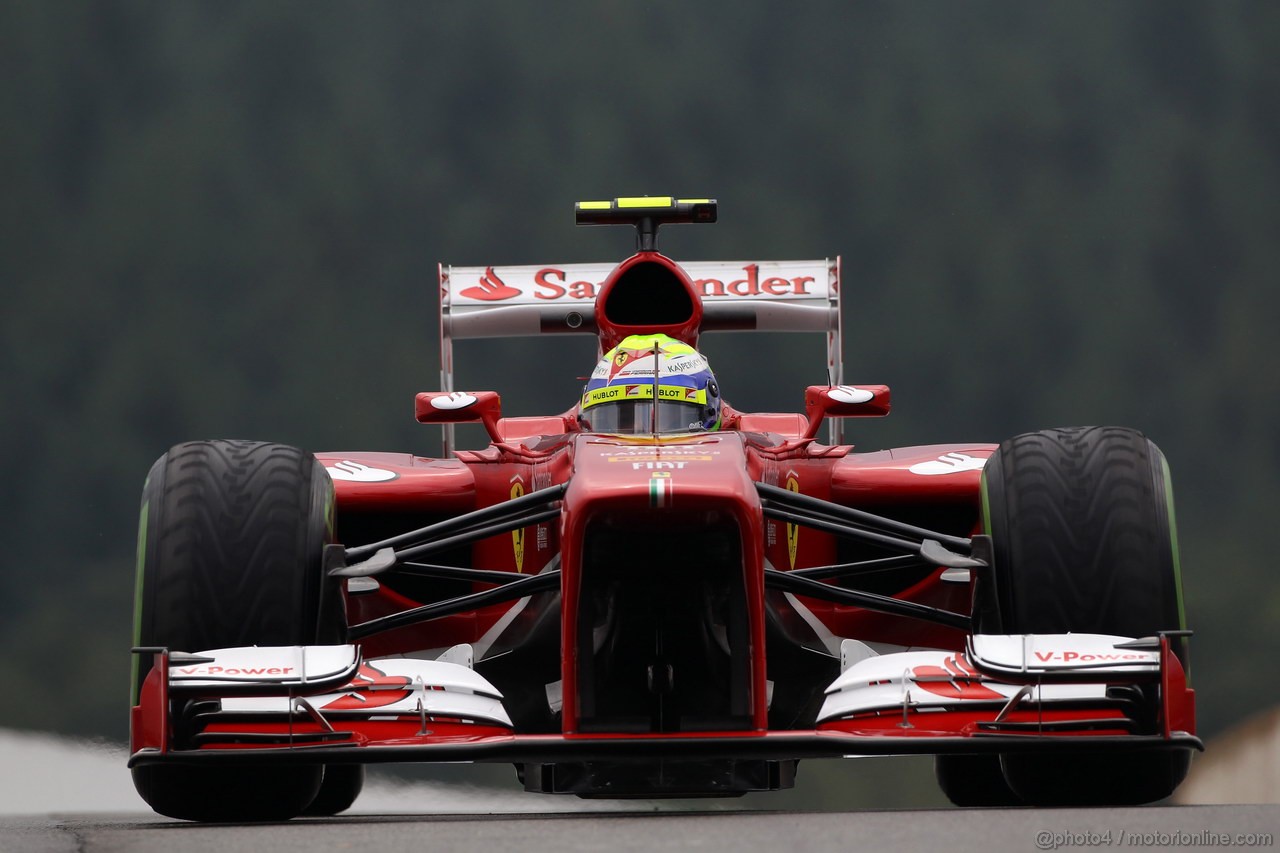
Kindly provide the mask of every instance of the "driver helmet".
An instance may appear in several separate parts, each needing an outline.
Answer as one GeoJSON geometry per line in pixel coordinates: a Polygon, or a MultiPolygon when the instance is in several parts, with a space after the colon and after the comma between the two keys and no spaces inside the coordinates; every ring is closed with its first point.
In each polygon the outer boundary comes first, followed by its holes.
{"type": "Polygon", "coordinates": [[[584,389],[578,415],[583,428],[593,432],[620,434],[643,434],[710,431],[719,429],[721,424],[721,399],[717,383],[706,359],[691,346],[662,334],[629,336],[600,359],[584,389]],[[657,399],[656,420],[654,408],[657,399]]]}

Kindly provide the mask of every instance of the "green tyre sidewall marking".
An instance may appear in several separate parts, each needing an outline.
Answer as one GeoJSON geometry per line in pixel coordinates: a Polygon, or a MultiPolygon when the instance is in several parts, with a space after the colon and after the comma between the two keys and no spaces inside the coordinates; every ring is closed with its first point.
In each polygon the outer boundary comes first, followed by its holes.
{"type": "MultiPolygon", "coordinates": [[[[1004,542],[998,542],[996,537],[991,497],[992,483],[992,471],[997,468],[1002,469],[1002,444],[989,457],[980,474],[980,517],[982,533],[991,540],[993,564],[985,572],[983,576],[989,589],[985,607],[995,611],[979,614],[976,602],[974,615],[983,617],[975,627],[976,631],[1000,633],[1004,631],[1001,601],[1006,592],[996,578],[995,567],[1000,559],[997,554],[1004,542]]],[[[1000,508],[1004,511],[1003,503],[1000,508]]]]}
{"type": "MultiPolygon", "coordinates": [[[[1180,559],[1180,551],[1170,466],[1162,451],[1157,450],[1160,460],[1160,473],[1168,522],[1172,565],[1178,617],[1179,630],[1186,630],[1187,625],[1180,559]]],[[[1189,653],[1189,643],[1186,638],[1176,642],[1181,646],[1187,686],[1192,686],[1189,653]]]]}
{"type": "MultiPolygon", "coordinates": [[[[135,647],[141,644],[141,626],[143,599],[145,558],[148,532],[149,501],[144,501],[141,507],[138,531],[135,579],[134,612],[132,644],[135,647]]],[[[139,678],[140,666],[139,655],[131,654],[130,696],[131,704],[136,704],[139,698],[140,686],[139,678]]]]}
{"type": "Polygon", "coordinates": [[[1180,629],[1185,630],[1187,624],[1184,600],[1176,517],[1170,468],[1166,457],[1161,452],[1161,463],[1164,486],[1164,494],[1168,516],[1170,542],[1180,629]]]}
{"type": "MultiPolygon", "coordinates": [[[[156,540],[163,521],[163,501],[159,499],[164,490],[170,453],[166,452],[154,462],[144,481],[140,511],[136,559],[132,645],[136,647],[148,642],[150,637],[144,637],[144,621],[153,618],[154,591],[149,589],[148,580],[153,587],[156,581],[154,575],[155,567],[148,564],[154,561],[154,554],[158,546],[156,540]]],[[[151,666],[151,660],[142,660],[139,655],[131,654],[130,705],[138,704],[142,678],[151,666]]]]}

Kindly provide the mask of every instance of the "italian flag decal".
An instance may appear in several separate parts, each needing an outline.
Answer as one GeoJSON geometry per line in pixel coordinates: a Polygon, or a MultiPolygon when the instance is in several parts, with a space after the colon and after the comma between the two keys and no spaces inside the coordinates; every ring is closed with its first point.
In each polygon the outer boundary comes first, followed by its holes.
{"type": "Polygon", "coordinates": [[[668,508],[671,504],[673,486],[670,472],[654,472],[649,482],[649,498],[650,506],[656,508],[668,508]]]}

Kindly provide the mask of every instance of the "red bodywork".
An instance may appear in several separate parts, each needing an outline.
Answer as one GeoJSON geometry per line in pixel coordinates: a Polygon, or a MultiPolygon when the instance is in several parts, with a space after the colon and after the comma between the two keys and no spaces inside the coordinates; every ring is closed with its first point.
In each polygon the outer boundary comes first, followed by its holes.
{"type": "MultiPolygon", "coordinates": [[[[523,442],[483,451],[460,451],[458,462],[390,453],[318,454],[327,467],[351,462],[396,474],[395,480],[370,483],[335,481],[340,517],[407,513],[453,515],[510,499],[517,483],[523,495],[537,482],[544,486],[571,482],[561,523],[548,522],[519,531],[525,545],[521,562],[512,535],[495,536],[474,546],[473,565],[534,575],[560,553],[567,609],[572,610],[572,593],[579,569],[574,543],[579,542],[587,517],[615,515],[638,527],[661,531],[671,526],[696,526],[721,513],[737,519],[744,534],[744,584],[763,576],[763,561],[784,570],[834,563],[837,537],[809,529],[787,531],[788,524],[763,518],[753,482],[764,482],[855,508],[883,511],[908,505],[962,518],[967,525],[958,535],[977,533],[980,469],[929,477],[912,474],[911,467],[957,453],[982,460],[995,448],[989,444],[933,445],[864,453],[809,443],[781,454],[774,451],[785,443],[776,433],[706,433],[683,439],[566,434],[549,449],[532,450],[523,442]],[[650,505],[650,486],[661,473],[671,473],[669,504],[658,509],[650,505]],[[794,560],[788,550],[789,536],[795,539],[794,560]]],[[[963,649],[964,632],[809,599],[807,603],[837,635],[908,646],[963,649]]],[[[402,638],[377,637],[365,644],[369,657],[477,641],[509,607],[500,605],[465,616],[447,617],[448,627],[434,622],[405,631],[402,638]]],[[[939,569],[898,596],[951,610],[966,611],[970,603],[967,586],[938,582],[939,569]]],[[[376,593],[349,599],[349,619],[354,623],[404,609],[411,603],[385,586],[376,593]]],[[[796,416],[743,415],[744,421],[790,419],[796,427],[796,416]]],[[[573,649],[571,630],[565,628],[564,649],[573,649]]],[[[537,447],[545,437],[524,440],[537,447]]]]}
{"type": "MultiPolygon", "coordinates": [[[[527,769],[614,762],[733,760],[781,763],[804,757],[911,752],[966,752],[1071,749],[1085,742],[1135,749],[1196,747],[1192,694],[1166,638],[1160,658],[1161,696],[1157,731],[1137,731],[1122,709],[1105,702],[1016,707],[964,658],[968,630],[765,587],[768,570],[789,572],[873,557],[878,553],[828,532],[770,517],[763,510],[758,483],[960,537],[980,535],[980,468],[994,444],[947,444],[860,453],[815,441],[824,388],[815,388],[806,413],[742,413],[726,407],[722,431],[671,436],[620,436],[579,433],[574,411],[537,418],[501,418],[497,394],[477,391],[467,419],[483,423],[495,441],[486,449],[435,460],[401,453],[324,453],[318,458],[335,476],[338,537],[350,547],[565,484],[558,516],[468,544],[436,558],[451,565],[534,576],[558,567],[559,589],[526,599],[524,612],[510,600],[373,634],[360,642],[364,660],[474,643],[484,646],[475,668],[498,685],[511,706],[558,683],[561,703],[505,726],[400,713],[389,720],[328,715],[277,722],[223,721],[207,730],[214,735],[248,731],[277,739],[212,739],[205,747],[175,742],[165,665],[152,670],[133,718],[134,761],[199,760],[214,752],[226,760],[335,761],[460,760],[511,761],[527,769]],[[630,715],[610,706],[630,688],[599,654],[600,620],[650,619],[662,625],[662,611],[679,612],[687,589],[702,588],[707,609],[723,606],[724,644],[706,640],[712,658],[732,670],[724,679],[726,700],[677,693],[681,667],[715,681],[718,667],[683,656],[696,629],[679,628],[686,649],[658,654],[648,670],[657,710],[630,715]],[[869,709],[818,722],[813,712],[839,668],[841,638],[884,647],[927,648],[955,653],[944,665],[919,668],[901,707],[869,709]],[[698,555],[674,573],[652,575],[664,594],[643,593],[643,575],[675,554],[698,555]],[[520,621],[532,612],[559,618],[555,628],[520,621]],[[916,701],[923,695],[958,701],[954,706],[927,706],[916,701]],[[528,656],[506,669],[499,647],[528,656]],[[646,614],[613,614],[633,602],[646,614]],[[811,654],[815,676],[801,673],[811,654]],[[724,605],[714,588],[731,589],[724,605]]],[[[703,319],[702,299],[680,265],[654,252],[642,252],[619,264],[600,290],[593,316],[602,351],[631,333],[664,333],[696,346],[703,319]],[[610,312],[639,270],[680,307],[671,314],[639,326],[610,312]]],[[[354,626],[451,596],[493,589],[491,583],[453,581],[447,594],[426,583],[402,584],[389,577],[372,591],[347,592],[348,622],[354,626]]],[[[926,565],[875,587],[893,598],[967,616],[974,596],[973,581],[943,580],[944,567],[926,565]]],[[[544,772],[526,785],[537,790],[591,792],[590,783],[566,782],[544,772]]],[[[855,414],[887,414],[888,388],[867,385],[876,401],[855,414]]],[[[418,397],[419,420],[446,420],[430,393],[418,397]]],[[[788,779],[777,776],[728,786],[725,791],[786,786],[788,779]]],[[[630,635],[619,642],[623,659],[637,648],[630,635]]],[[[686,779],[673,789],[687,794],[699,785],[686,779]]]]}

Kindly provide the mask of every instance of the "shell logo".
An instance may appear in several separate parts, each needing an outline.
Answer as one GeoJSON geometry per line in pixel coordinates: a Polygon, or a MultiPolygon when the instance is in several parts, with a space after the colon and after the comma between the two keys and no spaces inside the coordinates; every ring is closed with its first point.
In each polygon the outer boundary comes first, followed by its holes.
{"type": "MultiPolygon", "coordinates": [[[[798,548],[799,532],[799,525],[792,523],[786,523],[786,536],[789,562],[791,570],[795,568],[798,548]]],[[[785,487],[789,492],[800,493],[800,488],[796,472],[788,472],[785,487]]]]}

